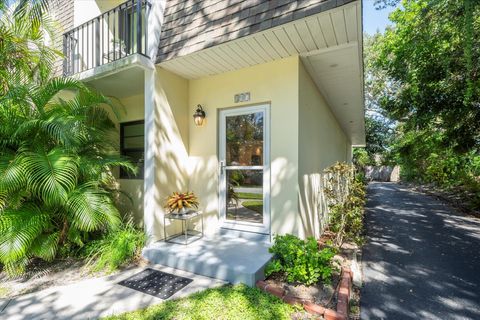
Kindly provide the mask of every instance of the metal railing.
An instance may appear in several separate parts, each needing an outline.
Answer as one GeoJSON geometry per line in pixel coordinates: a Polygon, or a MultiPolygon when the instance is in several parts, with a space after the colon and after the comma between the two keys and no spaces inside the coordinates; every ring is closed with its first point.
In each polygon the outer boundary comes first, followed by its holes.
{"type": "Polygon", "coordinates": [[[147,56],[148,32],[148,20],[151,4],[145,0],[130,0],[71,30],[63,35],[63,49],[64,55],[63,72],[65,76],[70,76],[74,74],[94,68],[136,53],[147,56]]]}

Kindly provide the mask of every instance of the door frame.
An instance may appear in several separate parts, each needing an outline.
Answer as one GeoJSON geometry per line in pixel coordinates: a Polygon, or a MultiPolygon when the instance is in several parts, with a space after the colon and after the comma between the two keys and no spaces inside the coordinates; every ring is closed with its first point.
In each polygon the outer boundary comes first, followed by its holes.
{"type": "Polygon", "coordinates": [[[271,234],[271,214],[270,205],[271,186],[270,133],[270,104],[263,104],[244,106],[223,109],[219,109],[218,116],[218,157],[219,161],[218,178],[218,189],[220,225],[221,229],[231,229],[239,231],[243,231],[256,233],[267,234],[271,234]],[[232,221],[226,219],[226,198],[227,186],[225,173],[227,166],[222,166],[222,160],[225,164],[226,154],[226,117],[230,116],[250,114],[250,113],[263,112],[264,116],[264,126],[263,139],[264,143],[263,154],[263,224],[241,221],[232,221]]]}

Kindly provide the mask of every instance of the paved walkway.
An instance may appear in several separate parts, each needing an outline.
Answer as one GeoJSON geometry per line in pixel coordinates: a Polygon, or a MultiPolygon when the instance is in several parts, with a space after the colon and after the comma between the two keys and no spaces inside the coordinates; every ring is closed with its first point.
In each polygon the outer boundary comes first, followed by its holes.
{"type": "Polygon", "coordinates": [[[432,197],[417,193],[399,185],[391,183],[373,183],[369,185],[366,215],[368,242],[364,249],[363,260],[364,285],[362,289],[361,308],[362,319],[433,319],[480,319],[480,220],[459,215],[450,208],[432,197]]]}
{"type": "MultiPolygon", "coordinates": [[[[143,268],[137,268],[112,276],[87,280],[69,285],[50,288],[18,297],[9,301],[0,299],[0,319],[17,320],[27,320],[54,319],[59,320],[92,319],[144,308],[150,305],[159,304],[164,300],[118,285],[117,283],[143,270],[143,268]]],[[[190,278],[194,281],[168,299],[179,298],[204,289],[223,285],[225,282],[166,267],[156,265],[148,267],[165,272],[190,278]]]]}

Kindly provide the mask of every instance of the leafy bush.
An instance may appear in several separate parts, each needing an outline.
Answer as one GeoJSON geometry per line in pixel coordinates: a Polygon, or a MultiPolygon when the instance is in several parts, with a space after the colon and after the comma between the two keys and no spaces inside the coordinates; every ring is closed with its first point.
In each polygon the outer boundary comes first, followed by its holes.
{"type": "Polygon", "coordinates": [[[50,261],[67,248],[83,246],[93,232],[103,232],[120,224],[120,215],[114,203],[117,185],[113,172],[118,166],[131,171],[136,170],[130,163],[118,155],[118,132],[107,109],[111,105],[109,99],[88,89],[81,82],[70,79],[52,77],[53,62],[60,57],[52,50],[45,50],[44,26],[37,23],[33,25],[29,19],[20,17],[11,17],[0,11],[0,38],[5,45],[0,45],[0,236],[0,262],[9,274],[22,273],[30,260],[35,257],[50,261]]]}
{"type": "Polygon", "coordinates": [[[101,239],[90,242],[86,247],[86,251],[88,258],[88,265],[90,265],[93,271],[97,271],[106,270],[111,272],[132,261],[138,257],[146,241],[146,234],[141,230],[137,229],[131,221],[108,233],[101,239]]]}
{"type": "Polygon", "coordinates": [[[375,164],[373,159],[372,158],[365,149],[366,148],[354,148],[353,151],[353,161],[356,166],[360,168],[363,168],[369,165],[373,165],[375,164]]]}
{"type": "Polygon", "coordinates": [[[362,243],[363,218],[366,192],[365,187],[365,177],[362,172],[355,175],[353,166],[345,163],[338,163],[324,170],[324,172],[329,174],[333,177],[328,180],[325,186],[324,192],[328,201],[329,209],[329,213],[328,222],[330,231],[334,232],[336,236],[334,245],[340,247],[345,239],[359,243],[362,243]]]}
{"type": "Polygon", "coordinates": [[[326,248],[319,250],[317,242],[313,237],[306,238],[308,240],[303,240],[293,235],[288,234],[283,236],[276,235],[274,245],[268,250],[275,255],[273,260],[266,266],[265,273],[268,276],[275,272],[284,272],[288,282],[299,282],[307,285],[311,285],[321,280],[327,282],[329,281],[332,273],[332,260],[334,253],[331,248],[326,248]]]}
{"type": "Polygon", "coordinates": [[[402,133],[397,139],[393,147],[397,160],[401,167],[401,176],[403,180],[424,183],[432,184],[444,189],[463,192],[465,201],[474,209],[480,209],[480,151],[474,149],[467,152],[460,153],[455,150],[454,146],[449,146],[449,142],[443,132],[432,129],[427,129],[415,131],[406,131],[402,126],[400,130],[402,133]]]}

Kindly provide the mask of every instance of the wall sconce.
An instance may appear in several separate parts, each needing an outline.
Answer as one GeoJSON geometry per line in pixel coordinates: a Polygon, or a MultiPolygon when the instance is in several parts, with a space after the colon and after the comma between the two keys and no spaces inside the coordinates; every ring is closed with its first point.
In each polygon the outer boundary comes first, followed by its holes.
{"type": "Polygon", "coordinates": [[[205,112],[200,104],[198,104],[195,112],[193,115],[194,121],[196,126],[201,126],[204,124],[204,120],[206,116],[205,112]]]}

